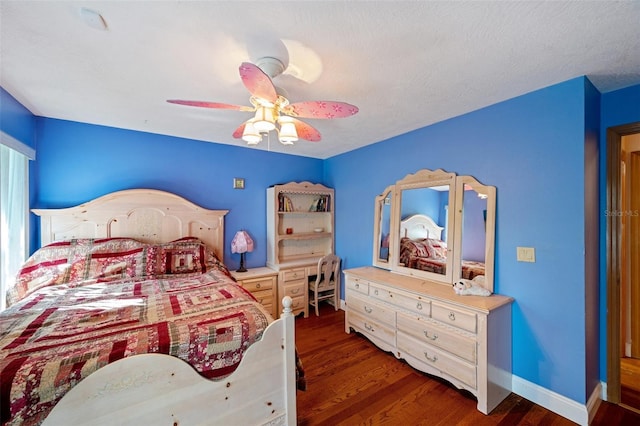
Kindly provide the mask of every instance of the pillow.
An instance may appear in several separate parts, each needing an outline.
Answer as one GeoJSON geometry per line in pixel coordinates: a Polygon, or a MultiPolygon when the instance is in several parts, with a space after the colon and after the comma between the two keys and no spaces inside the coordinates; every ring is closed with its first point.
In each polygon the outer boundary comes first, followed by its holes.
{"type": "Polygon", "coordinates": [[[412,240],[405,237],[401,239],[401,252],[405,251],[405,254],[410,256],[417,257],[430,257],[431,253],[429,251],[430,245],[423,240],[412,240]]]}
{"type": "Polygon", "coordinates": [[[206,272],[207,268],[207,248],[205,244],[197,238],[190,237],[186,237],[168,243],[153,245],[149,246],[147,252],[147,275],[169,275],[191,273],[199,273],[206,272]]]}
{"type": "Polygon", "coordinates": [[[446,243],[440,240],[434,239],[427,239],[427,243],[429,247],[429,257],[436,259],[447,259],[447,248],[446,243]]]}
{"type": "Polygon", "coordinates": [[[24,264],[17,275],[14,284],[9,287],[6,294],[7,307],[14,304],[40,288],[69,282],[77,277],[78,273],[73,271],[77,268],[82,269],[76,262],[90,255],[93,250],[105,250],[114,245],[126,246],[141,245],[138,241],[126,238],[107,238],[105,239],[75,239],[52,243],[37,250],[24,264]]]}

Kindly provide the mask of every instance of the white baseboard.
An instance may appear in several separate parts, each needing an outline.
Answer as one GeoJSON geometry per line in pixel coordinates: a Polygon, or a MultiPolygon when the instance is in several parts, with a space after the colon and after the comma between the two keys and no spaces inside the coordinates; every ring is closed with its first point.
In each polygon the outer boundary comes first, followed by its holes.
{"type": "Polygon", "coordinates": [[[512,378],[512,392],[517,394],[572,421],[581,425],[589,425],[596,413],[601,401],[602,389],[602,383],[598,384],[589,398],[586,405],[577,402],[559,394],[514,375],[512,378]]]}

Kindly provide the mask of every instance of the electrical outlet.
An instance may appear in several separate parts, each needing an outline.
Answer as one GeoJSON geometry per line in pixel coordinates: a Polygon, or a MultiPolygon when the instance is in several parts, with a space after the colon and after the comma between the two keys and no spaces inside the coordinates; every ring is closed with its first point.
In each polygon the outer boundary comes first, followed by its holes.
{"type": "Polygon", "coordinates": [[[535,249],[532,247],[517,247],[517,261],[524,262],[535,262],[535,249]]]}

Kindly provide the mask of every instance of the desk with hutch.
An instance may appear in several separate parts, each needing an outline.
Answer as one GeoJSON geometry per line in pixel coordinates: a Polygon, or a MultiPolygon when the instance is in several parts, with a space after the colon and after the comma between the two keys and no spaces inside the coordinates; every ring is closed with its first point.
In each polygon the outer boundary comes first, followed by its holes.
{"type": "Polygon", "coordinates": [[[325,255],[334,252],[334,190],[325,186],[308,182],[292,182],[267,188],[267,266],[278,272],[278,312],[281,311],[280,301],[285,296],[290,296],[293,301],[294,316],[301,313],[308,317],[308,283],[309,277],[316,275],[318,260],[325,255]]]}

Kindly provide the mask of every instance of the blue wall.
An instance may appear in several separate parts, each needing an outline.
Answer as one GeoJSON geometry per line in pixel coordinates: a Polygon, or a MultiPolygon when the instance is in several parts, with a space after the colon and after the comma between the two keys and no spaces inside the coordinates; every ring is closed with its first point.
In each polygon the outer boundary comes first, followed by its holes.
{"type": "Polygon", "coordinates": [[[225,263],[234,270],[239,264],[239,255],[231,253],[230,244],[235,232],[241,228],[247,230],[256,243],[253,252],[246,255],[246,267],[264,266],[266,259],[266,188],[274,184],[292,181],[321,181],[323,176],[323,160],[268,152],[255,149],[225,145],[53,119],[37,118],[38,143],[36,168],[39,174],[35,208],[57,208],[73,206],[113,191],[134,188],[149,188],[173,192],[205,208],[230,210],[225,219],[225,263]],[[233,189],[233,177],[245,178],[245,190],[233,189]]]}
{"type": "Polygon", "coordinates": [[[585,403],[585,315],[584,208],[585,78],[578,78],[516,98],[329,159],[326,172],[336,183],[336,251],[344,260],[344,269],[371,264],[374,197],[392,183],[408,174],[424,168],[445,170],[475,176],[480,182],[497,186],[496,291],[514,297],[513,316],[513,374],[579,402],[585,403]],[[536,247],[536,263],[516,262],[516,246],[536,247]]]}
{"type": "MultiPolygon", "coordinates": [[[[36,117],[25,107],[0,86],[0,130],[13,138],[35,150],[36,146],[36,117]]],[[[30,162],[29,173],[29,202],[31,206],[35,206],[36,200],[37,183],[38,179],[37,172],[33,166],[33,162],[30,162]]],[[[37,241],[32,234],[28,242],[31,251],[38,247],[37,241]]],[[[33,214],[30,220],[30,228],[33,229],[37,225],[33,214]]]]}
{"type": "Polygon", "coordinates": [[[32,113],[1,87],[0,88],[0,130],[26,145],[32,148],[36,149],[35,117],[32,113]]]}

